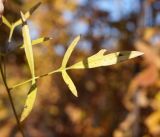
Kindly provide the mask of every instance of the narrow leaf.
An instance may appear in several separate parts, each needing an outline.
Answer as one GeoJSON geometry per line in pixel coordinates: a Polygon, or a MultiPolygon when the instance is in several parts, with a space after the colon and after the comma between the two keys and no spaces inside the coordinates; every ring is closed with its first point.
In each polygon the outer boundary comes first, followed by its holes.
{"type": "MultiPolygon", "coordinates": [[[[8,39],[9,43],[11,41],[14,30],[16,27],[22,24],[22,22],[21,18],[14,23],[13,24],[11,27],[10,33],[9,36],[9,41],[8,39]]],[[[26,20],[30,17],[35,10],[41,5],[41,2],[39,2],[31,8],[28,12],[26,12],[24,16],[26,20]]]]}
{"type": "MultiPolygon", "coordinates": [[[[31,42],[32,46],[35,45],[39,44],[52,39],[53,38],[47,37],[42,37],[35,40],[32,40],[31,42]]],[[[23,48],[24,48],[24,45],[22,45],[18,47],[23,48]]]]}
{"type": "Polygon", "coordinates": [[[79,41],[80,40],[80,36],[77,36],[70,45],[65,54],[62,62],[62,68],[65,68],[69,59],[69,58],[71,55],[75,47],[79,41]]]}
{"type": "Polygon", "coordinates": [[[66,69],[66,66],[69,59],[75,47],[79,41],[80,40],[80,36],[77,36],[70,45],[65,54],[63,59],[61,68],[62,72],[61,70],[62,74],[62,76],[65,82],[73,94],[74,95],[77,97],[78,95],[77,96],[77,91],[75,86],[73,82],[67,73],[64,69],[66,69]]]}
{"type": "Polygon", "coordinates": [[[70,90],[73,94],[74,95],[77,97],[78,97],[77,91],[76,87],[73,82],[69,76],[66,71],[62,71],[62,76],[65,82],[69,88],[70,90]]]}
{"type": "Polygon", "coordinates": [[[103,66],[107,66],[119,63],[120,62],[133,58],[140,56],[144,53],[136,51],[124,51],[120,52],[112,53],[106,55],[106,50],[104,49],[100,50],[99,52],[92,56],[87,58],[88,59],[84,59],[84,60],[79,62],[75,64],[68,68],[71,69],[78,69],[93,68],[103,66]]]}
{"type": "Polygon", "coordinates": [[[26,19],[22,12],[21,11],[21,15],[23,23],[22,31],[24,43],[24,48],[28,64],[29,64],[29,66],[33,80],[32,78],[32,85],[28,94],[27,97],[25,104],[25,106],[22,112],[21,118],[20,121],[22,121],[28,116],[32,109],[35,101],[37,90],[36,82],[35,77],[34,65],[34,61],[32,47],[30,35],[29,30],[29,28],[26,22],[26,19]]]}
{"type": "MultiPolygon", "coordinates": [[[[34,12],[41,4],[41,2],[39,2],[33,6],[30,10],[26,12],[24,16],[26,20],[31,16],[34,12]]],[[[18,26],[22,24],[22,19],[21,18],[14,23],[16,27],[17,26],[18,26]]]]}
{"type": "Polygon", "coordinates": [[[35,101],[37,92],[37,88],[35,80],[33,80],[32,83],[31,87],[28,93],[25,103],[22,113],[20,119],[21,122],[25,120],[31,112],[33,108],[35,101]]]}
{"type": "Polygon", "coordinates": [[[41,37],[43,38],[39,38],[37,39],[32,41],[32,45],[34,45],[39,44],[52,39],[53,38],[47,37],[41,37]]]}
{"type": "Polygon", "coordinates": [[[3,15],[2,17],[2,21],[4,24],[10,28],[11,28],[12,25],[10,23],[3,15]]]}
{"type": "Polygon", "coordinates": [[[31,40],[30,35],[29,28],[27,24],[24,16],[22,12],[21,14],[22,18],[23,18],[24,22],[22,29],[22,31],[24,42],[24,46],[25,52],[29,66],[32,76],[34,75],[34,65],[33,54],[31,40]]]}

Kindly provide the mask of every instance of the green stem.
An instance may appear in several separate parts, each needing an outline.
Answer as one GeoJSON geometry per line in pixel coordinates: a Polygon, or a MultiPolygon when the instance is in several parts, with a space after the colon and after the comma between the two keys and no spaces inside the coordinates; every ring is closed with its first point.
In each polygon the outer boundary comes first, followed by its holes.
{"type": "Polygon", "coordinates": [[[8,94],[8,95],[11,105],[14,115],[15,116],[18,127],[23,137],[25,137],[24,132],[23,131],[19,120],[18,117],[14,104],[10,91],[10,89],[9,88],[6,80],[4,74],[1,63],[0,66],[0,70],[3,82],[5,86],[6,90],[8,94]]]}
{"type": "Polygon", "coordinates": [[[15,27],[16,27],[14,23],[13,23],[11,27],[9,37],[8,42],[11,42],[12,37],[15,27]]]}
{"type": "Polygon", "coordinates": [[[34,79],[36,80],[43,77],[54,74],[55,73],[63,71],[60,69],[58,69],[49,73],[43,74],[44,75],[37,76],[34,78],[29,79],[25,81],[14,86],[8,89],[13,90],[15,88],[16,88],[30,82],[34,79]]]}

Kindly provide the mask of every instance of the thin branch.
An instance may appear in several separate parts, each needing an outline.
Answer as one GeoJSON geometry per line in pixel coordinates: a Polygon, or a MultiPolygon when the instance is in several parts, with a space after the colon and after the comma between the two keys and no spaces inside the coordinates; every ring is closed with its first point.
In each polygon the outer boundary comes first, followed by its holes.
{"type": "Polygon", "coordinates": [[[10,91],[9,87],[8,86],[7,82],[5,78],[4,72],[3,71],[2,64],[0,64],[0,70],[3,82],[5,86],[6,90],[8,94],[9,100],[10,101],[13,112],[16,119],[17,124],[20,131],[23,137],[25,137],[24,132],[23,131],[19,120],[18,117],[15,107],[13,101],[10,91]]]}
{"type": "Polygon", "coordinates": [[[53,71],[49,73],[48,73],[38,76],[35,77],[27,80],[23,82],[13,86],[10,88],[8,89],[11,90],[12,90],[18,87],[30,82],[34,79],[36,80],[43,77],[54,74],[55,73],[63,71],[60,69],[56,69],[58,70],[53,71]]]}

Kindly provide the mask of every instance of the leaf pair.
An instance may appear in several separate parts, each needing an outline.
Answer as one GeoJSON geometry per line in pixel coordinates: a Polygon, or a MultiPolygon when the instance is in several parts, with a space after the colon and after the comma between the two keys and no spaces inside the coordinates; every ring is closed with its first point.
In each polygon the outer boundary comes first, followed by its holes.
{"type": "MultiPolygon", "coordinates": [[[[2,17],[2,22],[8,27],[9,27],[10,30],[9,39],[8,41],[11,42],[12,36],[15,28],[20,25],[22,24],[22,19],[21,18],[15,22],[14,23],[10,23],[3,15],[2,17]]],[[[37,4],[32,7],[29,11],[25,13],[24,17],[27,19],[31,16],[34,11],[41,5],[41,2],[38,2],[37,4]]]]}
{"type": "Polygon", "coordinates": [[[80,36],[77,36],[70,45],[65,54],[62,63],[62,68],[61,66],[62,72],[62,76],[65,82],[73,94],[74,95],[77,97],[78,96],[76,87],[71,79],[67,73],[66,70],[73,69],[83,69],[94,68],[103,66],[107,66],[119,63],[120,62],[133,58],[137,57],[142,55],[143,53],[136,51],[125,51],[119,52],[108,54],[106,54],[106,49],[103,49],[101,50],[97,53],[93,55],[92,56],[85,59],[69,67],[66,67],[68,61],[70,56],[77,44],[80,39],[80,36]]]}
{"type": "Polygon", "coordinates": [[[77,97],[78,96],[76,87],[73,82],[69,76],[66,71],[67,65],[67,63],[73,51],[77,44],[80,39],[80,36],[76,37],[67,50],[65,54],[63,59],[61,68],[62,70],[62,76],[65,82],[73,94],[77,97]]]}

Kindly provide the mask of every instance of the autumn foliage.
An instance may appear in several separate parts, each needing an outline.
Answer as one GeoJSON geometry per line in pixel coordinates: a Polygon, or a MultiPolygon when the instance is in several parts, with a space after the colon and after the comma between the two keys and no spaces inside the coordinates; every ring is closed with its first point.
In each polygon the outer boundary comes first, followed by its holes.
{"type": "MultiPolygon", "coordinates": [[[[160,137],[160,127],[159,123],[160,117],[159,105],[160,101],[159,88],[159,32],[158,23],[152,22],[158,15],[158,7],[155,7],[157,1],[146,0],[140,3],[140,9],[136,11],[128,11],[124,17],[120,13],[120,17],[113,18],[112,13],[102,8],[103,6],[98,7],[99,2],[89,1],[67,1],[61,0],[37,2],[28,0],[23,3],[19,1],[8,1],[6,5],[6,10],[2,18],[2,23],[0,27],[1,39],[0,55],[1,59],[1,73],[2,75],[0,89],[0,136],[6,137],[13,136],[21,136],[20,132],[27,137],[51,137],[55,136],[60,137],[83,137],[81,136],[90,137],[108,136],[119,137],[160,137]],[[154,17],[149,16],[148,13],[154,14],[154,17]],[[138,56],[142,56],[135,59],[128,60],[138,56]],[[14,104],[15,113],[12,113],[14,104]],[[149,18],[153,19],[150,21],[146,20],[149,18]],[[8,99],[7,91],[10,94],[8,99]],[[149,12],[145,11],[150,8],[149,12]],[[13,117],[16,116],[16,121],[13,117]]],[[[121,2],[115,1],[115,6],[121,2]]]]}

